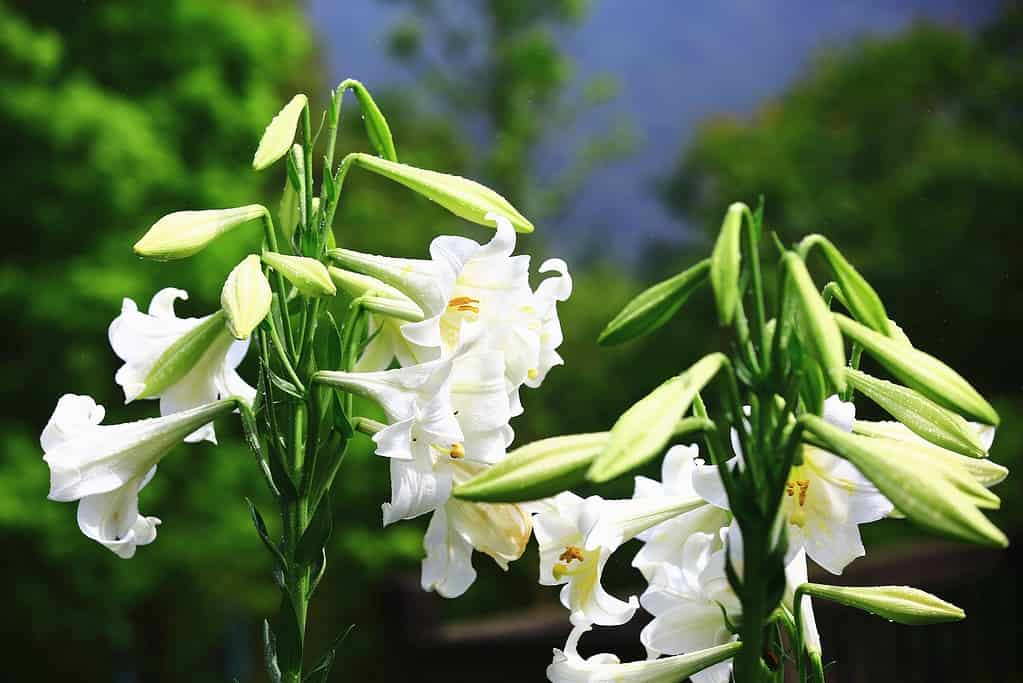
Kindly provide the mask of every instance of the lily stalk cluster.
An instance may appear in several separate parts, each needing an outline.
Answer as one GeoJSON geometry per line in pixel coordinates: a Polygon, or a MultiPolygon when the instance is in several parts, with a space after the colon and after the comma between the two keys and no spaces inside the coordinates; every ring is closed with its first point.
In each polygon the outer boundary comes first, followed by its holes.
{"type": "Polygon", "coordinates": [[[120,425],[102,425],[105,410],[88,396],[63,395],[40,440],[51,475],[51,500],[77,502],[81,532],[126,559],[156,540],[160,519],[139,512],[139,493],[156,474],[157,464],[183,442],[216,442],[214,419],[236,414],[277,510],[277,524],[270,525],[250,501],[253,523],[270,556],[282,600],[276,617],[263,623],[265,665],[271,682],[326,682],[342,636],[316,660],[306,655],[304,640],[309,603],[327,568],[327,544],[333,524],[331,498],[341,465],[353,439],[371,437],[375,452],[391,471],[391,496],[382,507],[383,525],[431,514],[424,540],[422,586],[449,598],[463,594],[474,581],[473,552],[487,554],[502,568],[521,556],[532,531],[532,514],[525,505],[469,502],[451,497],[453,488],[503,462],[514,436],[509,421],[523,412],[522,387],[537,388],[551,369],[563,362],[556,350],[563,340],[556,305],[569,297],[573,282],[562,259],[545,260],[538,270],[548,275],[532,287],[529,256],[514,255],[517,232],[530,233],[534,226],[500,195],[475,181],[401,164],[385,117],[361,82],[345,80],[330,95],[324,139],[312,130],[308,97],[297,94],[267,126],[251,163],[258,172],[283,161],[286,180],[279,213],[256,204],[233,208],[175,212],[158,220],[133,247],[138,256],[158,260],[190,258],[223,235],[258,220],[263,230],[247,256],[225,277],[219,310],[198,318],[178,317],[174,302],[189,298],[182,288],[157,291],[145,313],[127,297],[109,330],[110,345],[124,364],[114,376],[127,400],[158,399],[160,416],[120,425]],[[435,202],[457,216],[494,230],[493,238],[482,244],[464,237],[440,236],[431,242],[427,259],[401,259],[359,252],[340,244],[333,227],[346,175],[354,166],[388,178],[435,202]],[[355,94],[374,154],[356,153],[334,160],[344,93],[355,94]],[[313,150],[323,157],[317,179],[313,150]],[[248,382],[238,371],[246,366],[254,372],[248,382]],[[241,365],[252,348],[256,362],[241,365]]]}
{"type": "Polygon", "coordinates": [[[964,619],[963,610],[921,590],[903,586],[839,587],[808,581],[809,564],[836,576],[865,553],[859,526],[899,516],[935,533],[970,543],[1005,548],[1008,539],[983,513],[1001,504],[990,488],[1006,478],[1008,470],[987,458],[999,417],[987,401],[955,370],[915,346],[888,314],[874,289],[827,238],[813,234],[791,247],[763,239],[762,212],[738,203],[729,207],[711,257],[641,293],[610,322],[598,341],[613,345],[652,333],[672,318],[695,291],[710,288],[720,321],[733,335],[728,353],[711,352],[628,408],[607,432],[554,437],[520,447],[502,462],[455,487],[454,496],[467,501],[524,505],[534,511],[533,525],[540,552],[540,584],[559,585],[572,629],[565,648],[556,650],[547,674],[552,683],[612,680],[709,683],[824,682],[824,656],[811,599],[832,601],[905,624],[927,624],[964,619]],[[594,625],[615,626],[628,622],[640,608],[654,617],[640,634],[648,659],[623,664],[612,654],[579,655],[580,638],[594,625]],[[633,537],[643,544],[631,563],[648,584],[643,594],[622,600],[604,589],[601,576],[610,556],[633,537]],[[608,482],[661,457],[660,480],[637,476],[631,500],[582,499],[569,489],[608,482]],[[856,397],[868,400],[892,419],[879,422],[857,419],[856,397]],[[817,256],[832,279],[819,287],[809,272],[808,261],[817,256]],[[867,354],[889,377],[873,377],[859,368],[867,354]],[[764,251],[776,254],[773,264],[762,264],[764,251]]]}

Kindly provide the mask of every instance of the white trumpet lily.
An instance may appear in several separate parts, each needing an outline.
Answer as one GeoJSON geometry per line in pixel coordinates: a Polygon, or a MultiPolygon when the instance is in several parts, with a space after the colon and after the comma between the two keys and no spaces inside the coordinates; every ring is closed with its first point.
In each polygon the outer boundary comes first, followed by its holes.
{"type": "MultiPolygon", "coordinates": [[[[801,547],[805,548],[810,558],[831,573],[840,574],[849,563],[865,554],[858,526],[885,518],[894,507],[852,463],[825,450],[805,445],[802,451],[802,464],[792,467],[780,508],[788,523],[788,537],[790,549],[793,554],[801,547]]],[[[724,509],[728,508],[727,497],[716,467],[705,465],[697,468],[693,476],[693,484],[696,491],[709,502],[724,509]]],[[[852,403],[845,403],[833,396],[825,401],[823,415],[825,420],[847,431],[852,431],[855,409],[852,403]]],[[[728,464],[742,461],[741,455],[728,464]]]]}
{"type": "Polygon", "coordinates": [[[375,400],[386,413],[389,425],[373,436],[379,455],[390,458],[392,501],[383,506],[385,524],[415,517],[438,508],[449,498],[452,486],[453,466],[459,462],[493,463],[502,458],[511,439],[510,414],[502,376],[503,360],[500,354],[478,352],[471,341],[461,346],[455,356],[392,370],[373,372],[318,372],[316,381],[336,386],[375,400]]]}
{"type": "Polygon", "coordinates": [[[151,543],[155,538],[159,518],[141,516],[138,511],[138,492],[150,481],[160,460],[188,435],[235,407],[235,400],[219,401],[168,416],[115,425],[101,425],[105,412],[91,397],[67,394],[60,399],[40,438],[51,477],[49,499],[63,502],[79,500],[78,524],[85,535],[101,543],[123,558],[133,557],[136,546],[151,543]]]}
{"type": "MultiPolygon", "coordinates": [[[[508,563],[521,557],[532,533],[532,517],[523,505],[476,503],[451,498],[434,512],[424,539],[425,558],[422,564],[422,586],[424,590],[435,591],[443,597],[452,598],[462,595],[475,582],[476,572],[472,565],[472,552],[476,550],[490,556],[503,570],[507,570],[508,563]]],[[[459,483],[475,475],[485,467],[474,463],[458,463],[453,465],[455,482],[459,483]]]]}
{"type": "MultiPolygon", "coordinates": [[[[166,416],[234,395],[251,403],[257,392],[235,372],[248,349],[249,341],[236,341],[228,330],[221,312],[201,318],[178,318],[174,310],[175,299],[188,300],[187,291],[166,287],[154,296],[146,313],[141,313],[133,300],[124,298],[121,314],[109,326],[109,339],[114,352],[125,362],[114,378],[124,391],[127,403],[140,398],[160,399],[160,414],[166,416]]],[[[207,424],[188,436],[187,441],[216,440],[213,424],[207,424]]]]}
{"type": "Polygon", "coordinates": [[[517,389],[523,384],[533,387],[540,385],[550,368],[562,362],[556,351],[563,340],[555,304],[568,298],[573,287],[565,262],[552,258],[541,265],[540,273],[555,272],[558,276],[545,279],[534,292],[529,285],[529,256],[511,256],[515,246],[515,232],[510,222],[502,216],[488,214],[498,227],[494,238],[484,246],[463,237],[441,236],[430,244],[430,260],[384,257],[340,249],[330,252],[333,258],[347,267],[370,275],[400,290],[423,311],[423,321],[404,323],[400,328],[416,363],[451,355],[459,344],[461,329],[466,322],[478,323],[484,332],[486,347],[504,354],[506,378],[514,414],[521,413],[517,389]]]}
{"type": "Polygon", "coordinates": [[[552,664],[547,667],[547,679],[553,683],[675,683],[688,677],[696,681],[701,670],[727,659],[734,655],[740,646],[736,643],[714,647],[690,654],[636,662],[622,663],[615,655],[603,653],[584,659],[577,653],[577,643],[580,635],[588,629],[575,628],[570,635],[564,651],[555,648],[552,664]]]}
{"type": "Polygon", "coordinates": [[[637,610],[638,602],[635,596],[624,602],[606,592],[601,583],[601,577],[608,558],[622,543],[655,526],[702,505],[702,499],[657,498],[645,500],[605,500],[597,496],[583,499],[569,491],[552,498],[534,519],[534,530],[540,550],[540,583],[544,585],[564,585],[560,597],[562,603],[570,612],[570,620],[575,626],[584,627],[594,624],[612,626],[627,622],[637,610]]]}

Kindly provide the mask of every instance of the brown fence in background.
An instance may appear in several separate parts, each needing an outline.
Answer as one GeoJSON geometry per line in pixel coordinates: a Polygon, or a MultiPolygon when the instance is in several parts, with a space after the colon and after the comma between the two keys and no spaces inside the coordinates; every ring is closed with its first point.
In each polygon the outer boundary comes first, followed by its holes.
{"type": "MultiPolygon", "coordinates": [[[[825,583],[853,585],[911,585],[928,590],[964,608],[969,616],[965,622],[923,627],[900,626],[855,610],[814,601],[826,658],[828,683],[932,682],[1003,683],[1023,682],[1023,657],[1019,623],[1020,601],[1017,579],[1021,567],[1019,546],[1023,539],[1018,537],[1007,552],[953,544],[929,544],[874,554],[851,565],[843,576],[812,576],[825,583]]],[[[391,586],[385,592],[383,611],[395,619],[390,626],[394,657],[380,664],[381,680],[456,683],[521,683],[543,680],[553,647],[562,647],[568,631],[567,613],[559,606],[551,605],[492,618],[444,624],[436,619],[439,597],[421,592],[417,580],[391,586]]],[[[637,635],[649,618],[641,611],[627,626],[596,630],[585,638],[585,652],[615,652],[624,660],[644,657],[637,635]]]]}

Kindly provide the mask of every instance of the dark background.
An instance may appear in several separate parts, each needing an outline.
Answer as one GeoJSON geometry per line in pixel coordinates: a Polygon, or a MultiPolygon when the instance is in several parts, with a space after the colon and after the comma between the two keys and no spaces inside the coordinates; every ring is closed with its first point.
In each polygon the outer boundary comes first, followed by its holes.
{"type": "MultiPolygon", "coordinates": [[[[767,224],[789,242],[808,232],[824,232],[863,270],[914,342],[955,366],[996,403],[1004,421],[991,456],[1014,468],[1023,445],[1019,358],[1023,284],[1019,219],[1023,205],[1023,12],[1017,3],[898,0],[855,3],[513,0],[315,0],[307,6],[284,0],[0,2],[0,222],[7,235],[0,258],[0,308],[9,341],[0,363],[0,553],[2,680],[195,681],[259,680],[258,623],[277,606],[265,555],[250,526],[243,496],[266,502],[250,458],[225,422],[219,447],[195,446],[168,458],[142,499],[143,510],[164,520],[158,541],[124,562],[80,534],[72,506],[49,502],[38,436],[60,393],[89,393],[106,406],[112,422],[151,415],[153,404],[124,406],[105,332],[124,295],[144,304],[160,286],[183,286],[193,295],[182,312],[201,316],[216,306],[224,276],[259,236],[250,225],[191,259],[166,265],[138,261],[129,247],[155,219],[172,210],[276,202],[284,170],[252,174],[250,156],[267,121],[296,90],[323,106],[328,88],[350,75],[367,83],[389,119],[402,161],[479,178],[507,196],[538,224],[519,246],[536,257],[567,256],[577,288],[561,309],[567,364],[524,398],[528,412],[514,422],[518,443],[560,433],[606,429],[630,402],[722,341],[707,296],[696,296],[681,316],[652,338],[609,350],[595,346],[597,332],[633,293],[705,255],[727,204],[767,197],[767,224]]],[[[534,548],[505,575],[477,555],[478,583],[456,602],[421,593],[416,586],[425,518],[380,530],[380,504],[387,496],[387,471],[363,443],[345,460],[328,572],[310,615],[313,651],[354,621],[332,680],[541,680],[551,647],[561,647],[568,623],[552,589],[537,586],[534,548]]],[[[1017,554],[976,551],[918,535],[904,522],[890,521],[865,529],[869,554],[836,583],[912,583],[958,601],[971,616],[962,624],[915,630],[836,610],[820,609],[830,680],[1019,680],[1017,554]]],[[[455,232],[486,240],[488,231],[457,221],[433,205],[367,174],[351,174],[336,222],[337,241],[358,249],[421,256],[433,235],[455,232]]],[[[1004,508],[992,516],[1016,538],[1023,519],[1021,488],[1013,476],[999,487],[1004,508]]],[[[638,658],[637,625],[595,635],[587,644],[638,658]]],[[[642,589],[626,548],[605,580],[619,596],[642,589]]],[[[365,147],[353,101],[348,100],[340,151],[365,147]]],[[[600,491],[609,497],[630,495],[624,479],[600,491]]]]}

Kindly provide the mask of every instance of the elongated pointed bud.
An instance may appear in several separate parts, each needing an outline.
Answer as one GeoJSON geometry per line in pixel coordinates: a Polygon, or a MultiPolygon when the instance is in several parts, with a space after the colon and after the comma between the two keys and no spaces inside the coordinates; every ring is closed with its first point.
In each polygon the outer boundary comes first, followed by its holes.
{"type": "Polygon", "coordinates": [[[741,258],[741,229],[744,212],[749,209],[743,203],[733,203],[727,211],[710,260],[710,279],[713,287],[720,323],[725,326],[731,323],[739,300],[739,289],[741,258]]]}
{"type": "Polygon", "coordinates": [[[898,379],[908,386],[941,405],[964,417],[992,425],[999,424],[999,416],[987,401],[957,372],[936,358],[896,340],[884,336],[841,314],[833,315],[844,335],[860,344],[865,350],[898,379]]]}
{"type": "Polygon", "coordinates": [[[244,223],[261,217],[268,212],[262,205],[248,205],[235,208],[214,210],[182,211],[171,213],[157,221],[133,247],[135,253],[140,256],[157,260],[172,260],[186,258],[199,252],[219,236],[244,223]]]}
{"type": "Polygon", "coordinates": [[[391,132],[384,116],[366,88],[359,81],[349,81],[350,86],[354,93],[359,103],[367,136],[378,155],[389,161],[397,162],[397,156],[391,132]]]}
{"type": "Polygon", "coordinates": [[[567,654],[555,649],[554,661],[547,668],[547,678],[553,683],[606,683],[612,681],[624,683],[678,683],[701,671],[735,656],[741,649],[741,643],[736,641],[681,655],[623,663],[618,662],[612,655],[601,655],[585,660],[574,653],[567,654]]]}
{"type": "Polygon", "coordinates": [[[271,121],[266,128],[255,153],[252,164],[254,169],[258,171],[267,168],[286,154],[291,147],[302,111],[307,105],[307,97],[303,94],[296,94],[271,121]]]}
{"type": "Polygon", "coordinates": [[[226,317],[227,328],[236,339],[243,340],[248,338],[253,330],[258,326],[270,311],[272,299],[271,286],[262,271],[259,255],[249,255],[238,264],[230,273],[222,290],[221,305],[226,317]]]}
{"type": "Polygon", "coordinates": [[[870,438],[848,433],[813,415],[803,415],[799,419],[807,431],[819,440],[825,448],[849,460],[887,497],[902,514],[924,527],[955,538],[988,546],[1007,547],[1007,537],[978,510],[973,499],[959,488],[962,483],[955,477],[952,468],[934,466],[934,461],[928,459],[904,442],[870,438]]]}
{"type": "Polygon", "coordinates": [[[795,252],[788,252],[783,258],[783,263],[789,275],[790,288],[785,291],[793,296],[799,315],[798,329],[801,333],[800,337],[821,366],[839,393],[845,390],[846,384],[844,372],[845,362],[845,354],[842,335],[818,290],[812,280],[803,260],[795,252]]]}
{"type": "Polygon", "coordinates": [[[165,350],[153,365],[144,382],[144,389],[134,398],[148,398],[160,395],[169,387],[178,382],[195,367],[206,352],[223,337],[230,339],[224,321],[224,311],[218,311],[208,317],[201,323],[179,338],[165,350]]]}
{"type": "Polygon", "coordinates": [[[390,317],[412,322],[424,320],[424,315],[420,307],[397,289],[373,277],[334,267],[328,265],[328,273],[337,287],[359,301],[361,306],[369,311],[390,317]]]}
{"type": "Polygon", "coordinates": [[[920,589],[904,586],[848,587],[808,583],[801,586],[801,591],[807,595],[863,610],[894,622],[909,625],[925,625],[959,621],[965,618],[965,612],[960,608],[920,589]]]}
{"type": "Polygon", "coordinates": [[[275,252],[265,252],[262,257],[263,262],[279,272],[303,294],[307,296],[335,296],[336,288],[331,279],[326,267],[319,261],[312,258],[279,254],[275,252]]]}
{"type": "Polygon", "coordinates": [[[876,331],[890,336],[889,320],[883,304],[876,292],[857,270],[852,266],[832,243],[821,235],[809,235],[801,241],[800,250],[804,255],[813,247],[817,247],[837,280],[843,295],[842,302],[852,313],[855,318],[876,331]]]}
{"type": "Polygon", "coordinates": [[[878,422],[855,420],[853,426],[854,433],[875,438],[898,440],[916,444],[921,452],[931,458],[960,467],[981,485],[990,488],[1004,481],[1009,472],[1007,468],[987,458],[977,458],[963,455],[924,441],[902,424],[895,422],[878,422]]]}
{"type": "Polygon", "coordinates": [[[518,502],[542,499],[555,495],[582,482],[589,465],[605,446],[609,437],[609,432],[600,432],[553,437],[530,443],[512,451],[507,458],[454,488],[453,495],[466,500],[481,502],[518,502]]]}
{"type": "Polygon", "coordinates": [[[707,501],[698,496],[683,497],[673,496],[656,496],[636,499],[607,500],[602,503],[598,520],[585,538],[586,548],[609,547],[613,548],[664,522],[707,505],[707,501]]]}
{"type": "Polygon", "coordinates": [[[710,268],[710,259],[705,259],[679,274],[652,286],[637,296],[625,306],[617,316],[607,325],[598,338],[598,343],[604,345],[615,345],[648,334],[659,328],[672,318],[692,293],[707,281],[710,268]]]}
{"type": "Polygon", "coordinates": [[[846,368],[846,377],[851,386],[865,395],[915,433],[930,442],[952,451],[976,458],[986,457],[987,453],[980,441],[976,431],[961,417],[949,411],[911,389],[873,377],[856,369],[846,368]]]}
{"type": "Polygon", "coordinates": [[[418,168],[361,153],[353,155],[353,163],[365,169],[399,183],[444,207],[456,215],[478,224],[492,226],[494,221],[487,215],[494,213],[505,217],[514,225],[516,232],[531,233],[535,227],[503,197],[493,190],[466,178],[418,168]]]}
{"type": "Polygon", "coordinates": [[[674,435],[676,427],[691,405],[695,396],[715,375],[727,361],[723,354],[715,353],[703,358],[683,373],[666,381],[623,413],[613,427],[607,445],[591,466],[587,474],[589,480],[598,483],[608,481],[646,462],[657,455],[674,435]]]}

